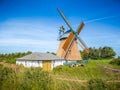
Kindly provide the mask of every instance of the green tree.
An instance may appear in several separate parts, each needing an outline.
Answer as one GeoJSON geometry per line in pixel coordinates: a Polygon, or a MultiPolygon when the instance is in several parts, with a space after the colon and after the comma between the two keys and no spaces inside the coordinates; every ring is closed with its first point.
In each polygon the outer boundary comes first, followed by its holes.
{"type": "Polygon", "coordinates": [[[15,53],[5,54],[0,54],[0,61],[5,61],[3,62],[15,64],[17,58],[19,58],[32,53],[32,52],[29,51],[27,52],[20,53],[22,52],[15,53]]]}
{"type": "Polygon", "coordinates": [[[97,60],[98,59],[109,59],[113,58],[116,54],[114,50],[110,47],[104,46],[106,47],[94,48],[96,47],[90,48],[89,47],[90,53],[88,54],[84,52],[86,51],[81,51],[81,52],[83,59],[89,58],[97,60]]]}
{"type": "Polygon", "coordinates": [[[101,53],[101,57],[104,58],[113,58],[116,54],[111,47],[108,47],[106,46],[102,48],[101,53]]]}

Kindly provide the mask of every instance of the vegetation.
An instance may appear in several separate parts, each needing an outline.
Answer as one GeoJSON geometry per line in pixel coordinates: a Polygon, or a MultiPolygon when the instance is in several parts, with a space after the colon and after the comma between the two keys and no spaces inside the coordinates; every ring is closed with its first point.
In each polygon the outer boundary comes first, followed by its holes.
{"type": "Polygon", "coordinates": [[[10,90],[9,87],[11,87],[11,90],[12,90],[13,87],[14,89],[16,82],[15,83],[16,80],[16,76],[14,75],[16,75],[14,71],[10,68],[4,67],[1,65],[0,66],[0,90],[10,90]]]}
{"type": "Polygon", "coordinates": [[[59,66],[55,68],[54,67],[53,73],[54,71],[54,75],[58,75],[59,78],[59,75],[62,75],[62,77],[71,79],[75,79],[76,77],[76,79],[85,80],[83,79],[87,80],[85,79],[90,80],[92,78],[100,78],[104,80],[113,80],[111,79],[115,80],[113,79],[118,79],[119,75],[116,76],[113,71],[108,70],[110,71],[108,72],[109,71],[102,66],[105,65],[98,62],[102,60],[98,60],[94,61],[96,60],[91,60],[89,63],[84,66],[75,67],[71,68],[68,66],[59,66]]]}
{"type": "Polygon", "coordinates": [[[33,52],[27,51],[29,52],[19,53],[21,52],[16,53],[6,54],[0,54],[0,63],[2,61],[8,63],[15,64],[16,63],[16,59],[24,56],[32,53],[33,52]]]}
{"type": "Polygon", "coordinates": [[[120,56],[117,57],[119,58],[115,58],[109,63],[115,65],[119,65],[120,67],[120,56]]]}
{"type": "Polygon", "coordinates": [[[48,72],[42,71],[42,69],[40,68],[30,68],[32,69],[23,68],[18,72],[16,72],[11,69],[6,67],[0,66],[0,90],[52,90],[52,82],[51,77],[50,77],[48,72]]]}
{"type": "Polygon", "coordinates": [[[109,69],[104,68],[105,65],[106,67],[106,61],[107,61],[109,64],[110,60],[103,60],[105,61],[101,63],[102,60],[91,60],[86,66],[74,67],[70,68],[69,66],[59,66],[55,68],[54,69],[52,73],[54,74],[54,78],[56,78],[60,81],[56,81],[60,84],[59,85],[63,86],[63,84],[64,82],[64,87],[68,87],[68,89],[67,90],[72,88],[73,86],[74,88],[74,90],[120,90],[117,88],[120,88],[119,84],[120,84],[119,82],[112,82],[115,80],[120,80],[120,76],[119,75],[120,73],[109,69]],[[88,81],[86,82],[80,83],[85,80],[86,80],[88,81]],[[111,83],[107,83],[110,81],[112,81],[111,83]],[[59,82],[63,82],[63,83],[62,84],[59,82]],[[81,80],[83,81],[78,81],[81,80]],[[68,81],[69,79],[69,83],[68,81]]]}
{"type": "Polygon", "coordinates": [[[92,79],[88,81],[89,87],[90,90],[106,90],[107,88],[107,84],[101,79],[92,79]]]}
{"type": "MultiPolygon", "coordinates": [[[[85,59],[89,57],[95,60],[91,60],[84,66],[73,67],[65,66],[59,66],[55,68],[51,72],[43,71],[42,68],[38,67],[39,68],[26,68],[22,66],[15,66],[19,68],[17,70],[11,69],[13,68],[6,67],[0,64],[0,90],[119,90],[120,86],[120,81],[119,83],[120,77],[120,72],[114,71],[113,68],[114,70],[117,66],[118,71],[120,68],[120,57],[114,59],[115,53],[110,47],[105,47],[97,49],[93,48],[90,48],[90,53],[88,56],[83,50],[82,55],[84,58],[85,59]],[[109,70],[105,67],[109,67],[110,66],[109,70]]],[[[17,57],[18,58],[29,54],[32,52],[28,52],[24,53],[20,53],[4,54],[0,54],[0,61],[3,61],[7,63],[15,63],[17,57]]],[[[55,55],[56,54],[52,52],[52,54],[53,54],[55,55]]]]}
{"type": "Polygon", "coordinates": [[[91,58],[92,59],[96,60],[105,59],[109,59],[113,58],[116,54],[114,50],[110,47],[104,46],[106,47],[94,48],[89,48],[90,52],[89,54],[85,54],[87,53],[85,51],[81,51],[81,52],[83,59],[91,58]]]}
{"type": "Polygon", "coordinates": [[[102,60],[100,60],[94,61],[96,60],[92,60],[85,66],[74,67],[70,68],[69,66],[60,66],[56,67],[52,72],[41,71],[43,70],[40,68],[27,68],[20,66],[19,70],[15,71],[14,70],[4,66],[0,65],[0,90],[62,90],[60,89],[67,90],[117,90],[115,89],[120,90],[117,88],[120,88],[119,84],[120,84],[119,82],[108,83],[108,81],[110,81],[119,80],[120,78],[119,73],[113,72],[115,71],[108,70],[98,64],[101,64],[98,62],[102,60]]]}

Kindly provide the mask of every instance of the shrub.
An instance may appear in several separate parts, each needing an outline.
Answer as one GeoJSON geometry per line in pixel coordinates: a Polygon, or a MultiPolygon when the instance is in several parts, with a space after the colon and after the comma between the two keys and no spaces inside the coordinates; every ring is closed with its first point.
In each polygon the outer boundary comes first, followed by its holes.
{"type": "Polygon", "coordinates": [[[11,89],[16,85],[13,85],[17,82],[15,82],[16,78],[16,74],[15,73],[11,68],[5,67],[0,66],[0,90],[10,90],[11,87],[11,89]],[[12,84],[11,85],[11,83],[12,83],[12,84]]]}
{"type": "Polygon", "coordinates": [[[52,80],[48,72],[42,71],[42,69],[40,68],[31,68],[31,70],[30,71],[26,71],[23,77],[23,78],[20,83],[21,83],[21,87],[20,85],[21,89],[22,90],[47,90],[51,89],[52,90],[51,84],[52,82],[52,80]]]}
{"type": "Polygon", "coordinates": [[[58,73],[65,72],[71,71],[70,70],[69,66],[63,66],[62,65],[55,67],[53,70],[54,73],[58,73]]]}
{"type": "Polygon", "coordinates": [[[41,68],[34,68],[26,69],[24,68],[25,71],[23,73],[23,71],[19,73],[20,72],[16,72],[11,69],[12,68],[4,67],[0,65],[0,90],[53,90],[53,82],[51,77],[48,72],[44,71],[43,72],[41,68]]]}
{"type": "Polygon", "coordinates": [[[88,81],[88,85],[90,86],[88,86],[90,90],[106,90],[107,86],[107,84],[101,79],[92,79],[88,81]]]}
{"type": "Polygon", "coordinates": [[[114,59],[109,63],[115,65],[120,65],[120,56],[117,56],[119,57],[114,59]]]}

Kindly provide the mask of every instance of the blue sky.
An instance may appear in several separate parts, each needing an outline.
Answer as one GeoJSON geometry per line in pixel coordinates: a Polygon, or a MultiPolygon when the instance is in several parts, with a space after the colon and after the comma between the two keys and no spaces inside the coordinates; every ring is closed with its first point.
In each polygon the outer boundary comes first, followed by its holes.
{"type": "Polygon", "coordinates": [[[105,46],[109,46],[113,48],[117,53],[117,55],[120,55],[120,38],[119,40],[120,34],[120,1],[118,0],[0,0],[0,53],[7,53],[16,52],[31,51],[36,52],[34,51],[41,52],[46,52],[48,51],[52,52],[56,52],[59,44],[59,41],[57,41],[59,26],[64,25],[67,31],[67,29],[69,29],[59,14],[58,15],[57,8],[61,8],[65,15],[68,19],[72,25],[75,31],[82,20],[83,21],[85,22],[85,26],[80,34],[80,36],[85,43],[86,43],[88,47],[96,47],[96,48],[105,46]]]}

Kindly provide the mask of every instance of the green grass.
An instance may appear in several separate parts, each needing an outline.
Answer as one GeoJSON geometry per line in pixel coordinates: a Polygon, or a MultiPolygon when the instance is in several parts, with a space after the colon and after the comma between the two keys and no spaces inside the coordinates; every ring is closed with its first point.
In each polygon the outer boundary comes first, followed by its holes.
{"type": "Polygon", "coordinates": [[[87,82],[85,83],[81,83],[69,81],[55,80],[54,81],[54,90],[89,90],[87,82]]]}
{"type": "Polygon", "coordinates": [[[54,75],[56,75],[56,77],[60,77],[65,78],[74,79],[89,80],[92,78],[99,78],[105,80],[114,80],[120,78],[120,76],[113,72],[113,71],[105,69],[105,68],[101,66],[102,65],[109,65],[109,61],[107,60],[101,60],[103,61],[97,60],[91,60],[89,63],[84,66],[74,67],[70,68],[69,66],[60,66],[54,69],[52,73],[54,75]],[[100,63],[101,65],[99,65],[100,63]]]}
{"type": "MultiPolygon", "coordinates": [[[[109,83],[106,81],[109,81],[120,80],[120,73],[112,71],[113,70],[108,70],[101,66],[102,65],[109,65],[109,60],[92,60],[84,66],[75,67],[63,66],[59,66],[55,68],[54,69],[53,71],[49,72],[42,71],[42,69],[40,68],[26,68],[21,66],[20,70],[16,72],[15,72],[11,70],[13,72],[6,72],[9,71],[9,68],[7,70],[5,69],[1,66],[0,71],[1,71],[0,78],[1,80],[4,79],[1,77],[6,77],[8,78],[3,80],[3,81],[0,81],[2,84],[0,88],[0,90],[119,90],[120,86],[120,83],[116,82],[109,83]],[[80,80],[83,81],[88,81],[86,82],[80,82],[80,80]],[[1,72],[3,72],[4,70],[4,73],[1,72]]],[[[110,65],[110,66],[114,68],[114,66],[110,65]]]]}
{"type": "MultiPolygon", "coordinates": [[[[55,84],[57,88],[56,90],[60,90],[64,88],[64,90],[90,90],[90,88],[92,88],[91,90],[117,90],[115,89],[120,90],[117,88],[120,88],[119,84],[120,84],[119,82],[107,83],[107,81],[109,81],[120,80],[120,73],[115,72],[111,70],[108,70],[101,66],[102,65],[107,66],[105,65],[110,66],[112,66],[110,67],[117,68],[113,65],[111,65],[109,64],[110,60],[91,60],[89,63],[84,66],[74,67],[70,68],[69,66],[61,66],[54,68],[54,70],[50,73],[52,76],[54,80],[55,84]],[[84,83],[82,83],[74,81],[75,80],[87,80],[88,82],[84,83]],[[92,80],[92,84],[88,83],[89,81],[90,83],[92,80]],[[68,79],[66,80],[61,80],[63,79],[68,79]],[[69,80],[74,80],[72,81],[67,81],[69,80]]],[[[119,69],[119,66],[118,67],[119,69]]]]}
{"type": "Polygon", "coordinates": [[[109,63],[111,60],[112,59],[107,59],[109,60],[92,60],[92,62],[97,63],[104,65],[114,67],[112,68],[120,69],[120,66],[118,65],[113,65],[109,63]]]}

